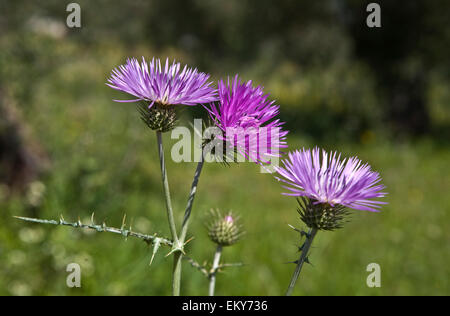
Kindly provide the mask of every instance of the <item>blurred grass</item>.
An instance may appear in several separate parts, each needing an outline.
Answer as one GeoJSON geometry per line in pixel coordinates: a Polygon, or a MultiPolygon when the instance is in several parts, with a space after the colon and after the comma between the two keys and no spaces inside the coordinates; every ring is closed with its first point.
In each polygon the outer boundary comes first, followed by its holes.
{"type": "MultiPolygon", "coordinates": [[[[0,187],[0,294],[27,295],[31,294],[54,295],[170,295],[171,258],[164,258],[166,248],[162,249],[152,266],[148,266],[152,250],[142,241],[64,228],[21,223],[11,217],[15,215],[57,219],[62,213],[67,220],[88,220],[94,211],[97,220],[118,227],[125,213],[136,231],[169,235],[161,192],[160,176],[154,135],[141,122],[132,104],[116,104],[111,99],[123,97],[104,84],[111,69],[121,63],[126,56],[152,56],[154,52],[144,47],[130,50],[111,44],[101,44],[87,54],[69,42],[54,45],[54,53],[59,59],[58,66],[34,83],[31,103],[23,107],[23,113],[35,136],[49,153],[52,163],[51,171],[38,183],[34,183],[25,198],[2,199],[4,187],[0,187]],[[78,262],[82,268],[82,289],[66,288],[66,264],[78,262]]],[[[357,155],[380,171],[389,192],[388,203],[381,213],[355,212],[352,221],[342,230],[332,233],[319,233],[311,255],[312,265],[305,268],[294,294],[302,295],[448,295],[450,291],[449,277],[450,245],[449,227],[450,207],[448,202],[450,150],[427,139],[404,143],[395,143],[373,135],[361,143],[326,142],[319,144],[329,150],[340,150],[346,155],[357,155]],[[373,262],[380,263],[382,271],[382,287],[374,290],[366,286],[366,266],[373,262]]],[[[207,238],[201,219],[210,208],[230,209],[241,214],[247,231],[246,238],[236,246],[224,250],[225,262],[246,262],[246,267],[229,269],[218,277],[217,295],[283,295],[295,266],[285,263],[297,259],[298,236],[286,224],[301,226],[296,210],[296,200],[281,195],[282,188],[272,176],[259,173],[259,168],[249,163],[227,167],[217,164],[207,164],[203,173],[194,207],[191,231],[196,236],[187,251],[200,262],[212,259],[214,247],[207,238]]],[[[174,207],[180,224],[195,163],[176,164],[169,160],[168,169],[174,207]]],[[[207,290],[207,280],[185,263],[182,294],[205,295],[207,290]]],[[[316,146],[306,130],[289,136],[290,148],[316,146]]],[[[166,135],[167,154],[172,142],[166,135]]],[[[282,99],[287,97],[271,93],[274,98],[282,99]]],[[[227,74],[215,73],[214,79],[227,74]]],[[[177,52],[165,52],[177,58],[177,52]]]]}

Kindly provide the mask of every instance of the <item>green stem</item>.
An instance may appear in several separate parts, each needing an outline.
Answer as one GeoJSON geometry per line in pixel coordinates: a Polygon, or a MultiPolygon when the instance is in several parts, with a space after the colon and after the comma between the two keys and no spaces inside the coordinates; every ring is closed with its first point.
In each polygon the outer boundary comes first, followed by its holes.
{"type": "Polygon", "coordinates": [[[180,296],[181,280],[181,263],[182,255],[181,251],[176,251],[174,254],[173,268],[172,275],[173,273],[172,284],[173,292],[173,296],[180,296]]]}
{"type": "Polygon", "coordinates": [[[297,265],[293,275],[290,282],[287,292],[286,291],[286,296],[290,296],[291,295],[293,291],[298,278],[299,278],[300,273],[303,266],[308,256],[308,253],[314,239],[318,231],[316,228],[311,228],[306,237],[306,239],[301,251],[301,255],[298,261],[297,260],[297,265]]]}
{"type": "MultiPolygon", "coordinates": [[[[181,232],[179,240],[179,244],[184,246],[188,228],[190,219],[191,212],[194,200],[197,190],[198,183],[204,163],[203,159],[198,163],[191,187],[191,189],[186,208],[182,225],[181,232]]],[[[181,277],[182,266],[183,252],[178,252],[174,254],[174,267],[173,272],[174,278],[174,282],[180,283],[181,277]]]]}
{"type": "Polygon", "coordinates": [[[216,278],[216,274],[219,267],[220,260],[222,252],[222,246],[220,245],[218,245],[215,253],[213,262],[212,271],[210,275],[209,292],[209,296],[214,296],[215,290],[216,278]]]}
{"type": "Polygon", "coordinates": [[[166,168],[165,164],[164,151],[162,139],[162,133],[159,131],[156,132],[158,144],[158,148],[162,177],[163,187],[166,205],[167,214],[171,233],[173,239],[176,244],[178,239],[176,227],[173,212],[169,187],[166,168]]]}
{"type": "MultiPolygon", "coordinates": [[[[84,224],[80,221],[76,222],[68,222],[61,218],[59,221],[42,219],[13,216],[15,218],[23,221],[42,224],[46,224],[58,226],[68,226],[77,229],[89,229],[98,232],[106,232],[115,234],[120,235],[126,238],[130,237],[134,237],[143,240],[148,243],[155,243],[157,239],[161,245],[164,245],[169,247],[173,247],[173,242],[167,238],[157,236],[156,234],[149,235],[136,232],[132,231],[131,228],[127,229],[126,230],[124,226],[120,228],[110,227],[105,224],[95,224],[93,221],[93,215],[91,224],[84,224]]],[[[193,259],[187,256],[184,256],[184,259],[205,276],[209,278],[209,272],[199,263],[193,259]]],[[[243,265],[239,263],[234,264],[222,265],[223,266],[238,266],[243,265]]]]}
{"type": "Polygon", "coordinates": [[[191,212],[194,200],[197,190],[198,183],[202,170],[204,163],[203,159],[198,163],[191,187],[191,189],[184,215],[182,227],[180,237],[180,241],[184,243],[186,237],[190,219],[191,212]]]}
{"type": "MultiPolygon", "coordinates": [[[[165,164],[164,151],[162,139],[162,134],[160,131],[156,131],[158,146],[159,157],[162,176],[163,188],[165,197],[166,207],[169,225],[173,241],[175,247],[179,246],[179,242],[174,218],[169,187],[166,168],[165,164]]],[[[173,275],[172,292],[174,296],[180,296],[180,289],[181,267],[180,269],[174,260],[173,275]]],[[[176,251],[174,257],[177,258],[178,251],[176,251]]]]}

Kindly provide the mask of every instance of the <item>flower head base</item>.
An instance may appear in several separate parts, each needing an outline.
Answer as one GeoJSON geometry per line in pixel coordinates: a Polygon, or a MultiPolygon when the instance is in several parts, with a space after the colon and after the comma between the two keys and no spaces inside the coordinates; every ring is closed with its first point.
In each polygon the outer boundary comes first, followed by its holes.
{"type": "Polygon", "coordinates": [[[386,187],[380,184],[381,179],[378,173],[371,170],[371,168],[368,164],[364,164],[356,157],[340,160],[340,155],[335,152],[329,154],[322,150],[322,155],[320,155],[320,150],[316,148],[311,151],[303,149],[301,151],[289,152],[289,158],[283,161],[284,167],[277,167],[276,170],[280,176],[277,179],[287,184],[286,188],[291,192],[286,194],[287,195],[308,197],[315,204],[324,204],[329,205],[333,208],[339,205],[359,210],[376,211],[384,202],[373,200],[375,198],[385,197],[386,193],[381,191],[386,187]]]}
{"type": "Polygon", "coordinates": [[[137,98],[132,100],[114,100],[118,102],[133,102],[143,100],[149,102],[149,109],[156,103],[162,105],[188,105],[192,106],[202,103],[212,102],[217,100],[217,91],[211,86],[212,82],[207,82],[209,78],[208,74],[202,73],[197,70],[185,66],[180,73],[181,68],[180,63],[173,62],[170,66],[168,57],[165,63],[165,67],[161,67],[161,60],[153,58],[148,64],[143,57],[141,64],[135,58],[127,59],[127,63],[113,70],[107,84],[111,88],[129,93],[137,98]]]}
{"type": "Polygon", "coordinates": [[[239,223],[239,217],[235,216],[230,212],[224,216],[221,214],[219,210],[210,210],[210,217],[209,222],[207,225],[208,231],[208,235],[211,240],[218,245],[223,246],[230,246],[238,242],[244,233],[242,230],[242,226],[239,223]]]}
{"type": "Polygon", "coordinates": [[[223,133],[222,139],[226,144],[226,146],[231,148],[247,159],[254,162],[261,163],[268,163],[271,156],[280,157],[280,149],[287,147],[286,139],[287,131],[283,131],[281,127],[284,123],[280,122],[276,117],[279,113],[279,106],[274,105],[274,101],[268,101],[268,95],[264,94],[262,87],[252,87],[252,80],[244,83],[236,75],[231,83],[229,77],[226,83],[222,80],[218,83],[219,100],[218,104],[211,103],[206,108],[215,124],[223,133]]]}
{"type": "Polygon", "coordinates": [[[140,104],[138,107],[142,120],[150,129],[164,133],[172,130],[176,126],[177,122],[176,107],[172,105],[168,106],[163,106],[156,104],[150,108],[145,104],[140,104]]]}
{"type": "Polygon", "coordinates": [[[310,199],[306,197],[299,197],[298,200],[299,207],[298,212],[302,221],[309,227],[319,230],[332,231],[341,228],[346,220],[346,218],[350,213],[349,209],[344,206],[340,205],[332,206],[328,204],[319,203],[315,203],[310,199]]]}

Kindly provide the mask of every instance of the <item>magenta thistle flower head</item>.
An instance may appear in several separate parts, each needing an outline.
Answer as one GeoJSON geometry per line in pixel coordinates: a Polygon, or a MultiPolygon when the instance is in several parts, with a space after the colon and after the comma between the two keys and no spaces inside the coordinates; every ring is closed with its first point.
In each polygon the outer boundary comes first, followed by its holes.
{"type": "Polygon", "coordinates": [[[311,151],[303,149],[300,151],[289,152],[288,158],[283,161],[284,167],[277,167],[276,170],[280,177],[276,178],[288,185],[284,187],[291,192],[285,195],[308,197],[314,205],[321,204],[331,205],[331,207],[342,206],[358,210],[375,211],[385,202],[378,201],[373,199],[384,197],[386,193],[381,191],[385,189],[385,185],[380,184],[381,179],[379,174],[371,170],[370,165],[364,164],[356,157],[340,160],[341,155],[334,152],[328,153],[322,150],[322,155],[317,147],[311,151]]]}
{"type": "Polygon", "coordinates": [[[137,98],[130,100],[114,100],[120,102],[149,101],[149,109],[156,103],[162,105],[176,105],[180,104],[193,106],[199,104],[212,102],[217,100],[217,93],[208,80],[210,76],[195,69],[189,68],[186,65],[180,72],[181,66],[174,61],[170,66],[168,57],[163,68],[161,65],[161,60],[153,58],[151,62],[147,63],[143,56],[141,64],[134,58],[128,59],[126,64],[119,67],[113,70],[107,84],[111,88],[129,93],[137,98]]]}
{"type": "Polygon", "coordinates": [[[288,131],[283,131],[281,127],[284,123],[276,118],[279,113],[279,106],[274,104],[275,101],[268,100],[268,95],[264,94],[262,86],[252,87],[252,81],[241,82],[237,74],[231,82],[229,77],[226,83],[221,79],[218,83],[219,102],[215,103],[211,103],[206,108],[211,118],[224,134],[223,139],[247,159],[258,163],[265,162],[263,155],[267,157],[272,155],[279,157],[281,148],[287,148],[286,137],[288,131]]]}

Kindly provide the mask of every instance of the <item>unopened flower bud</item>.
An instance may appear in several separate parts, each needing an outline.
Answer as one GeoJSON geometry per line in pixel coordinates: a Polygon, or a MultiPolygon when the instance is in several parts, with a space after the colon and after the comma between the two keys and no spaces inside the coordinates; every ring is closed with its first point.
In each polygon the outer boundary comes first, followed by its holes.
{"type": "Polygon", "coordinates": [[[223,246],[229,246],[234,244],[239,241],[243,234],[242,227],[239,223],[239,217],[234,215],[230,212],[224,216],[220,212],[219,210],[211,210],[210,221],[207,226],[208,230],[208,235],[212,241],[218,245],[223,246]]]}

